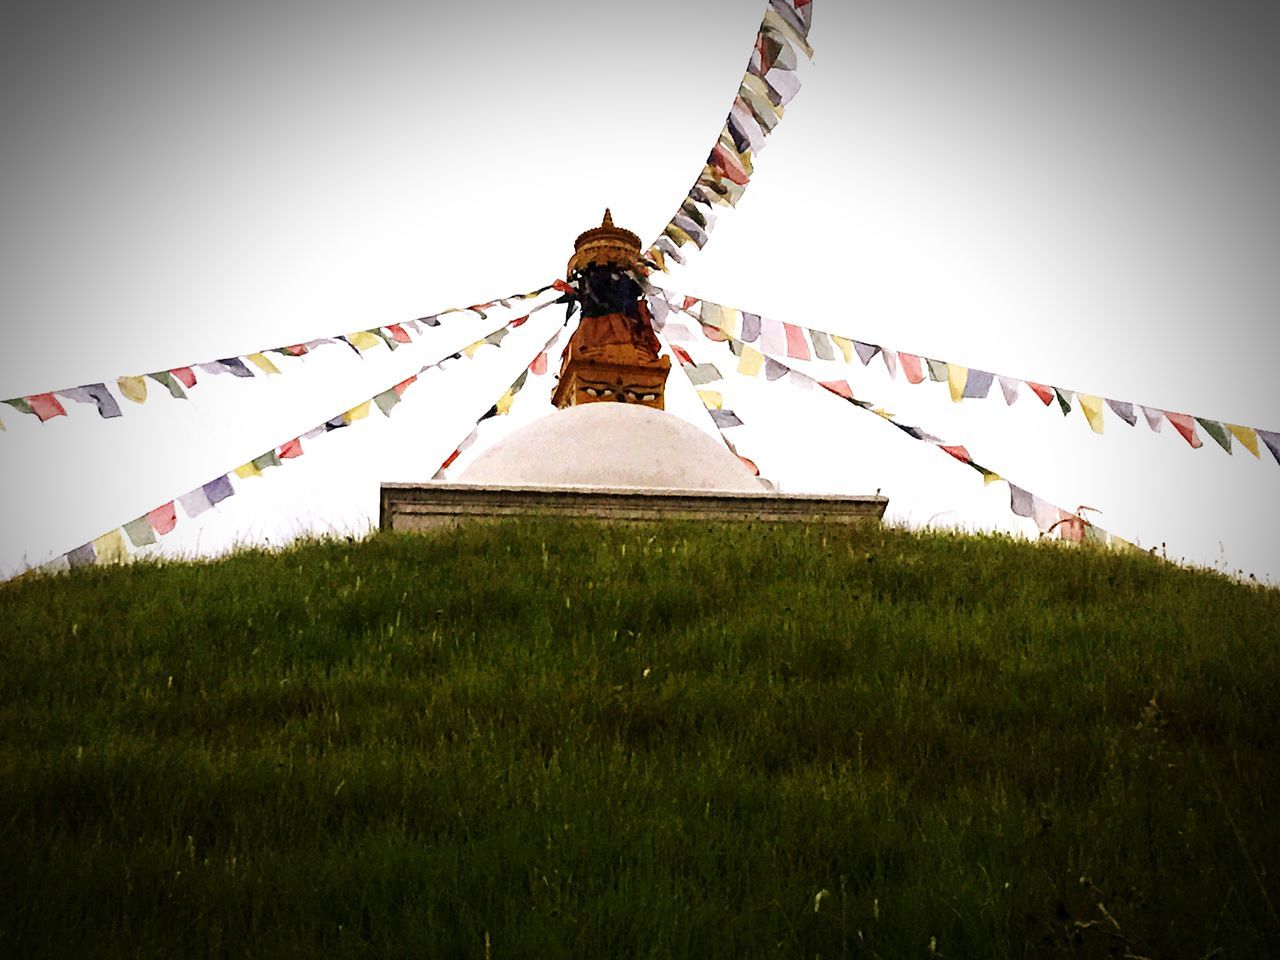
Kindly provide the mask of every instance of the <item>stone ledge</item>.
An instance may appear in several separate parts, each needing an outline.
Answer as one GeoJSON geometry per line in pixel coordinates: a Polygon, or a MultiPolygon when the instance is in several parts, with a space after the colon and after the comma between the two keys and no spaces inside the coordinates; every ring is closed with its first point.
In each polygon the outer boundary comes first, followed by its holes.
{"type": "Polygon", "coordinates": [[[676,519],[737,522],[824,523],[880,522],[889,501],[883,496],[816,495],[670,490],[631,490],[595,487],[533,487],[435,483],[382,483],[380,497],[380,529],[396,531],[419,531],[449,527],[465,521],[528,517],[556,517],[628,522],[676,519]]]}

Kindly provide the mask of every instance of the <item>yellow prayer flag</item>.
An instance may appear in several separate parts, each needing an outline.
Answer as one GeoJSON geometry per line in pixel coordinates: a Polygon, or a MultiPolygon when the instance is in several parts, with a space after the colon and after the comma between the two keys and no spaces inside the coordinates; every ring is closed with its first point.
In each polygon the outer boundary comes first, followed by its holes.
{"type": "Polygon", "coordinates": [[[347,411],[342,415],[345,423],[350,424],[365,418],[369,415],[371,402],[367,401],[347,411]]]}
{"type": "Polygon", "coordinates": [[[254,364],[266,374],[279,374],[280,370],[275,366],[271,360],[261,353],[253,353],[245,357],[254,364]]]}
{"type": "Polygon", "coordinates": [[[984,471],[983,476],[984,486],[989,485],[994,482],[1005,479],[997,473],[990,471],[984,471]]]}
{"type": "Polygon", "coordinates": [[[697,392],[707,409],[712,410],[719,410],[723,408],[723,398],[720,392],[699,390],[697,392]]]}
{"type": "Polygon", "coordinates": [[[245,479],[261,475],[260,469],[252,462],[248,462],[236,468],[233,472],[240,478],[245,479]]]}
{"type": "Polygon", "coordinates": [[[667,270],[665,255],[660,248],[654,247],[646,252],[650,258],[657,266],[659,270],[666,272],[667,270]]]}
{"type": "Polygon", "coordinates": [[[463,348],[462,352],[469,358],[473,358],[475,354],[487,341],[481,339],[463,348]]]}
{"type": "Polygon", "coordinates": [[[93,540],[93,547],[99,564],[113,564],[125,562],[128,558],[128,554],[121,531],[117,528],[93,540]]]}
{"type": "Polygon", "coordinates": [[[514,394],[512,390],[508,389],[499,399],[496,404],[496,409],[499,415],[508,415],[514,399],[514,394]]]}
{"type": "Polygon", "coordinates": [[[141,376],[119,377],[117,383],[119,389],[123,396],[139,404],[144,403],[147,395],[145,378],[141,376]]]}
{"type": "Polygon", "coordinates": [[[1134,544],[1118,536],[1111,534],[1108,546],[1114,550],[1122,553],[1141,552],[1140,548],[1134,544]]]}
{"type": "Polygon", "coordinates": [[[1103,399],[1099,397],[1081,393],[1076,395],[1080,402],[1082,411],[1093,431],[1101,435],[1104,431],[1103,406],[1103,399]]]}
{"type": "Polygon", "coordinates": [[[362,351],[369,349],[383,342],[378,336],[368,331],[362,331],[355,333],[349,334],[346,338],[357,350],[362,351]]]}
{"type": "Polygon", "coordinates": [[[1260,458],[1257,434],[1255,430],[1252,428],[1230,424],[1224,424],[1232,435],[1244,445],[1255,458],[1260,458]]]}
{"type": "Polygon", "coordinates": [[[853,343],[850,339],[830,333],[830,339],[838,346],[842,353],[846,363],[851,363],[854,355],[854,350],[853,343]]]}
{"type": "Polygon", "coordinates": [[[968,377],[968,368],[957,364],[948,364],[948,381],[952,400],[957,403],[962,400],[968,377]]]}
{"type": "Polygon", "coordinates": [[[679,246],[684,246],[690,243],[694,242],[692,237],[685,231],[673,223],[669,223],[664,230],[664,234],[671,238],[679,246]]]}
{"type": "Polygon", "coordinates": [[[893,420],[893,414],[890,412],[882,408],[876,408],[871,411],[881,417],[887,420],[893,420]]]}
{"type": "Polygon", "coordinates": [[[742,375],[754,377],[759,374],[763,366],[765,358],[761,352],[752,347],[744,345],[740,357],[737,372],[742,375]]]}

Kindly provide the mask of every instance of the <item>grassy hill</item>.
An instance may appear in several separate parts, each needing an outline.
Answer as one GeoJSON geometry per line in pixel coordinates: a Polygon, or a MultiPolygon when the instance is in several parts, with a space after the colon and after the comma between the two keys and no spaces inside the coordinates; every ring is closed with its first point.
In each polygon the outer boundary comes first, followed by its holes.
{"type": "Polygon", "coordinates": [[[218,562],[92,570],[0,587],[0,956],[930,957],[1276,956],[1280,855],[1280,596],[1155,560],[997,539],[868,530],[513,523],[434,537],[378,535],[362,543],[310,543],[279,553],[245,552],[218,562]]]}

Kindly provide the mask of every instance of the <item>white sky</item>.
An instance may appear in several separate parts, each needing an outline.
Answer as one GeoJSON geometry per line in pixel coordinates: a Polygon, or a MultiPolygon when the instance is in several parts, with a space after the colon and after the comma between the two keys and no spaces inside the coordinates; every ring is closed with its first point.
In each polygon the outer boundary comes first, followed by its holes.
{"type": "MultiPolygon", "coordinates": [[[[651,239],[680,201],[718,132],[745,64],[763,2],[654,0],[643,15],[628,3],[517,5],[496,18],[486,5],[226,6],[191,13],[133,3],[29,24],[6,40],[0,180],[0,393],[5,397],[105,380],[395,322],[540,286],[562,273],[575,236],[611,205],[618,222],[651,239]]],[[[1274,430],[1280,422],[1271,376],[1280,230],[1278,123],[1267,95],[1279,72],[1243,2],[1219,5],[1214,16],[1144,0],[1117,11],[1070,3],[903,2],[889,9],[816,0],[813,64],[737,210],[723,213],[709,248],[664,282],[672,289],[903,350],[1097,394],[1274,430]]],[[[251,382],[203,376],[186,404],[151,386],[149,402],[107,422],[83,404],[47,424],[0,407],[0,575],[69,550],[304,430],[497,325],[457,318],[417,345],[359,360],[343,348],[277,362],[285,375],[251,382]]],[[[827,372],[1049,501],[1100,508],[1103,527],[1198,563],[1280,579],[1273,515],[1280,470],[1272,458],[1189,449],[1168,424],[1158,436],[1108,415],[1104,437],[1026,396],[1010,411],[999,396],[952,405],[943,384],[890,382],[880,360],[827,372]]],[[[164,550],[211,552],[234,542],[278,541],[302,529],[360,530],[376,520],[378,482],[427,479],[563,316],[548,309],[503,343],[413,386],[395,413],[316,440],[303,458],[239,486],[241,493],[195,523],[182,516],[164,550]]],[[[730,435],[784,491],[886,492],[893,520],[1033,532],[1009,513],[1007,489],[829,397],[736,380],[721,391],[748,424],[730,435]]],[[[485,424],[481,445],[548,409],[551,378],[531,379],[510,420],[485,424]]],[[[708,428],[686,382],[672,373],[670,408],[708,428]]],[[[725,347],[699,341],[694,356],[732,369],[725,347]]]]}

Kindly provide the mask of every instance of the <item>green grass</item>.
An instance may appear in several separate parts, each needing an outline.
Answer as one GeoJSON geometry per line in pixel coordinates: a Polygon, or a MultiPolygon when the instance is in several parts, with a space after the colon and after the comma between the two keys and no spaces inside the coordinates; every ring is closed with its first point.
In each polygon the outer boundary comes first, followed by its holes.
{"type": "Polygon", "coordinates": [[[1276,745],[1280,740],[1280,595],[1136,556],[969,537],[864,529],[511,524],[430,537],[379,535],[360,543],[310,543],[278,553],[244,552],[215,563],[142,565],[24,581],[0,590],[0,955],[18,957],[756,957],[971,957],[1264,957],[1280,953],[1280,826],[1276,745]]]}

